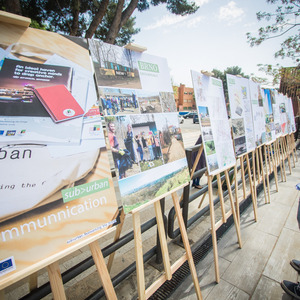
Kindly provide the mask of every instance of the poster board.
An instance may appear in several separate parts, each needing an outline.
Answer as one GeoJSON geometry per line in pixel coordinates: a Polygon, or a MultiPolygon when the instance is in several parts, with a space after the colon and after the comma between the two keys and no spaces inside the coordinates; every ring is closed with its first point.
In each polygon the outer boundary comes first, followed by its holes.
{"type": "Polygon", "coordinates": [[[274,115],[273,110],[273,106],[272,106],[275,100],[271,93],[270,89],[263,89],[263,105],[265,117],[266,135],[266,142],[271,142],[275,141],[276,137],[275,132],[274,115]]]}
{"type": "Polygon", "coordinates": [[[249,80],[245,78],[240,78],[234,75],[226,74],[230,107],[231,124],[232,126],[235,151],[236,156],[238,157],[255,149],[255,136],[252,113],[252,109],[250,92],[249,87],[249,80]]]}
{"type": "Polygon", "coordinates": [[[256,146],[260,146],[266,142],[266,136],[265,119],[262,96],[263,91],[260,86],[260,84],[249,80],[250,99],[251,99],[252,110],[253,122],[254,126],[255,140],[256,146]]]}
{"type": "Polygon", "coordinates": [[[217,174],[235,165],[236,161],[234,153],[232,138],[226,108],[222,82],[221,80],[205,75],[195,71],[191,71],[191,73],[196,101],[197,109],[199,116],[199,123],[201,128],[207,167],[209,175],[217,174]]]}
{"type": "MultiPolygon", "coordinates": [[[[81,39],[70,39],[55,33],[29,28],[21,28],[11,24],[0,22],[1,38],[1,46],[0,51],[2,66],[0,73],[5,70],[3,77],[8,79],[2,88],[1,103],[6,106],[6,115],[0,117],[1,130],[0,137],[0,202],[1,206],[0,221],[0,290],[22,278],[31,274],[76,250],[94,241],[107,232],[116,221],[118,210],[99,111],[96,105],[97,97],[88,49],[85,41],[81,39]],[[62,70],[68,70],[70,84],[65,85],[72,98],[84,111],[83,115],[57,124],[43,111],[44,115],[22,115],[26,106],[34,103],[41,108],[33,92],[35,86],[41,88],[44,82],[46,87],[52,87],[51,79],[64,77],[62,70]],[[73,130],[76,131],[76,140],[69,141],[64,138],[73,130]],[[7,66],[3,69],[5,62],[11,63],[12,70],[7,66]],[[7,76],[12,73],[16,78],[7,76]],[[12,81],[15,86],[8,86],[12,81]],[[30,94],[27,90],[30,83],[30,94]],[[9,109],[13,104],[14,110],[9,109]],[[30,140],[35,144],[28,144],[30,140]]],[[[73,114],[70,106],[66,112],[67,117],[73,114]]]]}
{"type": "Polygon", "coordinates": [[[108,44],[93,38],[89,43],[89,47],[94,67],[95,75],[98,88],[99,106],[106,122],[109,143],[112,150],[113,161],[118,179],[118,183],[125,214],[150,202],[185,185],[190,181],[190,177],[176,109],[169,71],[166,59],[159,57],[108,44]]]}
{"type": "Polygon", "coordinates": [[[272,106],[273,106],[274,121],[275,133],[275,137],[277,138],[281,136],[282,134],[281,128],[282,128],[280,109],[280,99],[281,99],[280,95],[277,90],[273,89],[271,89],[271,95],[274,99],[272,106]]]}
{"type": "Polygon", "coordinates": [[[290,125],[288,128],[289,128],[289,133],[292,133],[296,131],[296,127],[295,120],[294,112],[293,108],[292,99],[288,97],[286,97],[287,101],[287,111],[288,121],[290,125]]]}

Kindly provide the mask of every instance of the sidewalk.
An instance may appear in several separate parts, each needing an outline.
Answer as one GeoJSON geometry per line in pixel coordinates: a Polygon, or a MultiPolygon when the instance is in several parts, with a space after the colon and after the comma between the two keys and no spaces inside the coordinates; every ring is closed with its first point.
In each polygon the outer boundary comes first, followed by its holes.
{"type": "MultiPolygon", "coordinates": [[[[280,172],[278,176],[279,188],[277,193],[274,178],[270,183],[270,189],[271,193],[270,204],[265,204],[263,191],[258,197],[258,221],[254,222],[252,204],[241,216],[241,227],[242,249],[238,249],[236,233],[234,225],[222,238],[218,244],[218,250],[220,273],[220,281],[218,285],[215,281],[214,260],[212,250],[196,267],[203,299],[210,300],[235,299],[239,300],[248,299],[293,299],[282,290],[280,283],[283,279],[295,282],[300,281],[300,276],[290,265],[291,258],[300,259],[300,232],[296,218],[300,193],[295,187],[300,181],[300,160],[298,154],[298,161],[290,176],[287,166],[287,182],[281,182],[280,172]]],[[[197,299],[191,277],[189,275],[168,299],[183,299],[188,300],[197,299]]]]}

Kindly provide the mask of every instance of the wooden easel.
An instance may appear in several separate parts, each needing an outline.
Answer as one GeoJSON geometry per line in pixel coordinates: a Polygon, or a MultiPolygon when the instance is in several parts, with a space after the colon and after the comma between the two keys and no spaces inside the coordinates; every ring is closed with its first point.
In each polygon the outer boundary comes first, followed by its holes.
{"type": "MultiPolygon", "coordinates": [[[[207,173],[208,181],[209,204],[210,208],[211,230],[213,248],[215,268],[215,279],[218,284],[220,280],[218,257],[217,240],[216,231],[222,224],[226,222],[229,215],[233,215],[234,222],[236,230],[239,248],[242,248],[242,244],[240,232],[240,227],[235,208],[232,194],[230,178],[229,179],[228,169],[224,170],[226,183],[227,185],[230,203],[231,205],[231,209],[228,213],[225,212],[223,196],[222,185],[220,173],[213,175],[208,175],[207,173]],[[219,222],[215,222],[214,206],[212,186],[212,180],[215,175],[217,176],[218,188],[218,194],[219,194],[222,213],[222,218],[219,222]]],[[[234,175],[237,179],[236,172],[237,168],[235,164],[234,169],[234,175]]]]}
{"type": "MultiPolygon", "coordinates": [[[[165,273],[160,277],[146,289],[145,287],[144,266],[143,258],[142,241],[140,218],[140,211],[145,205],[143,206],[131,211],[133,220],[133,224],[135,248],[137,279],[138,296],[140,300],[148,299],[166,280],[170,280],[173,274],[187,259],[188,261],[194,285],[196,291],[197,299],[202,299],[199,283],[195,266],[183,218],[181,212],[179,201],[179,198],[176,191],[170,192],[172,193],[161,195],[163,196],[148,203],[146,205],[153,203],[154,205],[157,222],[158,231],[160,242],[165,273]],[[161,208],[159,199],[169,196],[167,195],[171,194],[179,225],[183,242],[186,252],[186,254],[178,260],[171,266],[169,256],[161,208]]],[[[176,189],[177,190],[184,187],[184,185],[176,189]]]]}
{"type": "Polygon", "coordinates": [[[280,145],[283,158],[284,165],[285,167],[285,161],[287,158],[288,162],[288,165],[290,173],[290,174],[292,173],[291,166],[290,155],[288,154],[286,142],[286,134],[285,136],[281,136],[280,139],[280,145]]]}
{"type": "Polygon", "coordinates": [[[261,181],[259,178],[259,182],[262,181],[263,183],[264,192],[265,202],[266,204],[270,203],[270,189],[268,172],[266,163],[266,171],[265,173],[263,161],[262,150],[263,145],[259,145],[261,146],[257,147],[257,162],[258,176],[260,179],[260,170],[261,172],[261,181]],[[266,188],[266,180],[267,182],[267,189],[266,188]],[[267,193],[266,194],[266,189],[267,191],[267,193]],[[268,194],[268,198],[267,196],[268,194]]]}
{"type": "MultiPolygon", "coordinates": [[[[275,154],[273,154],[273,147],[275,142],[274,141],[266,144],[265,145],[265,159],[268,160],[269,166],[269,174],[274,173],[275,182],[276,188],[277,193],[278,191],[278,177],[277,168],[274,156],[275,154]]],[[[274,152],[275,153],[275,149],[274,152]]]]}

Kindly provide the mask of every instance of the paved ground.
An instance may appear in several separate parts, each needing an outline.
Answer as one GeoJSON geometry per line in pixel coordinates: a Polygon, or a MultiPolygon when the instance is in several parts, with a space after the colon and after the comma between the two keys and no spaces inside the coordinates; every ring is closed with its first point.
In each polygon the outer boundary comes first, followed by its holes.
{"type": "MultiPolygon", "coordinates": [[[[275,185],[273,180],[271,186],[271,204],[265,204],[263,193],[260,194],[258,201],[258,221],[254,223],[252,206],[241,217],[241,233],[243,244],[242,249],[237,248],[237,241],[234,226],[228,231],[218,244],[219,254],[220,275],[221,279],[219,284],[215,283],[214,262],[212,252],[202,261],[197,266],[197,271],[203,298],[207,300],[238,299],[292,299],[280,288],[280,282],[285,279],[295,282],[300,280],[299,274],[288,264],[292,258],[300,259],[300,233],[296,217],[300,193],[294,186],[300,182],[300,161],[292,170],[292,174],[287,176],[287,182],[279,182],[279,191],[275,192],[275,185]]],[[[169,299],[182,299],[189,300],[196,299],[191,277],[188,277],[169,299]]]]}

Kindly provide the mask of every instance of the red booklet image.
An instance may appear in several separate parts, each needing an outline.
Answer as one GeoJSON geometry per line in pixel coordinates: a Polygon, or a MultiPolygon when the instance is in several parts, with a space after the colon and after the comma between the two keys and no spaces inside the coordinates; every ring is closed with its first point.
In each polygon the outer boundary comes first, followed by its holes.
{"type": "Polygon", "coordinates": [[[54,122],[60,122],[79,117],[85,114],[83,110],[76,100],[64,85],[56,85],[54,86],[39,88],[34,89],[35,94],[43,105],[50,115],[54,122]]]}

